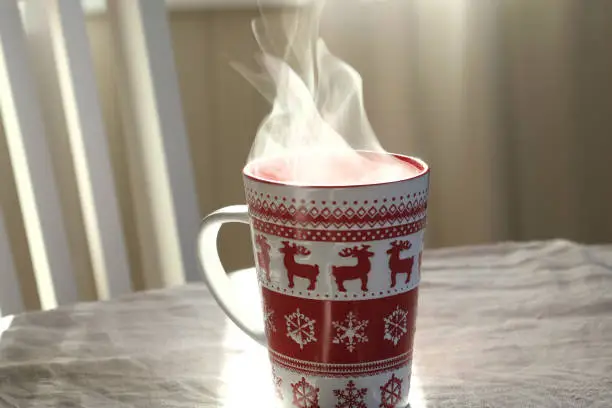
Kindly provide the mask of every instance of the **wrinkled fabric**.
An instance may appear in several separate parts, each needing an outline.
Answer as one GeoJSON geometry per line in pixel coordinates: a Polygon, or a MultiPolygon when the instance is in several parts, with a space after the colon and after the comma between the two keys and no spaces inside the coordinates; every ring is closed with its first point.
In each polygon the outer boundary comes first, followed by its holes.
{"type": "MultiPolygon", "coordinates": [[[[428,251],[424,255],[417,327],[413,381],[411,388],[411,407],[612,407],[612,246],[584,246],[564,241],[532,242],[428,251]]],[[[196,408],[272,407],[272,388],[265,349],[253,342],[226,318],[202,283],[182,287],[141,293],[108,302],[84,303],[45,312],[34,312],[0,320],[0,407],[159,407],[196,408]]],[[[253,274],[248,271],[234,274],[237,296],[259,308],[253,274]]]]}

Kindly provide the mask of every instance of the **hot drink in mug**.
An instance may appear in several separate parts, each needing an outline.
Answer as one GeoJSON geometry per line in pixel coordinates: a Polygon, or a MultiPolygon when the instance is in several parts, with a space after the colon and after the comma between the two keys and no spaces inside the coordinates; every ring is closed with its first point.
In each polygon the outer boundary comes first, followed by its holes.
{"type": "Polygon", "coordinates": [[[408,403],[423,235],[425,230],[429,177],[429,168],[421,159],[386,153],[360,152],[351,155],[288,156],[249,162],[243,172],[247,205],[231,206],[214,212],[204,220],[199,238],[199,250],[206,280],[214,296],[231,319],[252,337],[268,348],[278,401],[281,407],[316,408],[348,407],[369,408],[405,407],[408,403]],[[240,311],[242,299],[232,299],[229,281],[216,253],[216,239],[220,226],[226,222],[250,223],[255,262],[262,299],[264,322],[251,321],[240,311]]]}

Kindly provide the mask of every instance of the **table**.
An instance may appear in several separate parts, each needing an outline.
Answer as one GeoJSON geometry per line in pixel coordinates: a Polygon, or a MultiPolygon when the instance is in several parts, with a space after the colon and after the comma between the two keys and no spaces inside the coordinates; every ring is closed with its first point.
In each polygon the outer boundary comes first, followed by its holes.
{"type": "MultiPolygon", "coordinates": [[[[584,246],[560,240],[555,241],[435,250],[424,256],[411,401],[412,408],[459,407],[612,407],[612,246],[584,246]]],[[[0,407],[131,407],[222,408],[271,407],[272,392],[266,352],[226,319],[203,284],[192,284],[183,287],[135,294],[110,302],[84,303],[51,311],[29,313],[0,320],[0,407]]],[[[254,274],[245,272],[234,275],[239,295],[254,294],[254,274]]]]}

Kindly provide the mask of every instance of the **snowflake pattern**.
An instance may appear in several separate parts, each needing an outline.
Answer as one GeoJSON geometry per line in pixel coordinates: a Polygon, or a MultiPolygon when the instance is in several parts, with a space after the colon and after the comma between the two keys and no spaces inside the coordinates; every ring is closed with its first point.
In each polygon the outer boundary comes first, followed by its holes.
{"type": "Polygon", "coordinates": [[[365,332],[368,324],[368,320],[358,320],[356,315],[350,310],[342,322],[338,321],[333,321],[332,324],[336,331],[335,336],[332,341],[335,344],[344,344],[349,352],[353,352],[356,348],[356,344],[369,342],[365,332]]]}
{"type": "Polygon", "coordinates": [[[393,373],[388,382],[385,383],[385,385],[380,387],[381,393],[381,403],[378,408],[396,408],[399,403],[400,403],[402,390],[402,379],[398,378],[393,373]]]}
{"type": "Polygon", "coordinates": [[[276,332],[276,328],[273,320],[274,310],[269,307],[268,305],[264,304],[264,326],[267,337],[268,335],[269,337],[272,332],[276,332]]]}
{"type": "Polygon", "coordinates": [[[314,386],[306,381],[306,380],[303,376],[301,380],[296,383],[292,383],[291,385],[293,392],[293,406],[300,408],[320,408],[318,398],[319,400],[319,388],[314,386]]]}
{"type": "Polygon", "coordinates": [[[390,340],[396,347],[403,336],[407,333],[408,329],[407,325],[408,315],[408,311],[403,310],[398,306],[391,314],[384,318],[384,339],[390,340]]]}
{"type": "Polygon", "coordinates": [[[281,387],[283,381],[281,377],[277,373],[275,368],[272,368],[273,383],[275,388],[275,392],[278,399],[283,400],[283,396],[281,387]]]}
{"type": "Polygon", "coordinates": [[[333,393],[337,398],[337,403],[334,408],[368,408],[364,400],[364,399],[367,394],[367,388],[357,388],[354,382],[352,380],[347,383],[346,389],[340,390],[334,390],[333,393]]]}
{"type": "Polygon", "coordinates": [[[289,315],[285,316],[287,332],[287,336],[293,340],[303,349],[306,344],[317,341],[315,334],[315,321],[301,313],[298,307],[296,311],[289,315]]]}

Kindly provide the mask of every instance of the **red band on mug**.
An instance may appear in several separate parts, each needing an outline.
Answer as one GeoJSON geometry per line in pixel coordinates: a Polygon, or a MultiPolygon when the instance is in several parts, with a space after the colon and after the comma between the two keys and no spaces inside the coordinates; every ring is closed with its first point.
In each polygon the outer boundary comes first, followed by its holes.
{"type": "Polygon", "coordinates": [[[387,297],[356,301],[339,301],[298,298],[269,290],[263,287],[264,313],[268,344],[271,351],[286,357],[307,362],[334,364],[357,364],[391,359],[404,355],[406,360],[411,359],[417,304],[418,288],[399,294],[387,297]]]}

